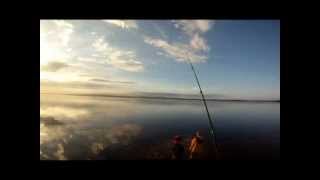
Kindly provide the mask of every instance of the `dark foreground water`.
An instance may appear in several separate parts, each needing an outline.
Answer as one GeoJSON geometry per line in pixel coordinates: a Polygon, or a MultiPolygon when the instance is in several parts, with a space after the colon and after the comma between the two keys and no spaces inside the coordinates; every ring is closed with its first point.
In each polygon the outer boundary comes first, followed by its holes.
{"type": "MultiPolygon", "coordinates": [[[[215,159],[211,137],[208,133],[208,121],[204,107],[201,101],[187,100],[134,99],[126,98],[92,97],[84,96],[49,95],[40,94],[40,160],[76,160],[99,159],[165,159],[170,158],[171,139],[175,135],[180,135],[185,138],[183,142],[187,145],[190,137],[195,131],[199,130],[205,139],[202,159],[215,159]]],[[[220,159],[280,159],[280,103],[252,102],[225,102],[209,101],[208,106],[214,121],[215,129],[220,159]]]]}

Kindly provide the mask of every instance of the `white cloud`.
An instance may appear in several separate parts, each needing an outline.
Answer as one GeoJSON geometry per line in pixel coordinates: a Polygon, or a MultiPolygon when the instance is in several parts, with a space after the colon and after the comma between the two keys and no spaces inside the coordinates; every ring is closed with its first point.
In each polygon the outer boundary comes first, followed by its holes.
{"type": "MultiPolygon", "coordinates": [[[[119,58],[110,58],[108,62],[110,64],[113,66],[123,70],[134,72],[140,72],[144,70],[144,67],[142,63],[133,59],[122,59],[118,57],[119,58]]],[[[125,58],[126,56],[124,53],[123,57],[125,58]]],[[[129,56],[126,57],[130,58],[129,56]]]]}
{"type": "Polygon", "coordinates": [[[70,40],[70,37],[74,30],[73,30],[74,28],[72,24],[67,22],[63,20],[55,20],[54,23],[56,24],[58,33],[57,31],[56,33],[59,37],[63,46],[67,46],[70,40]]]}
{"type": "Polygon", "coordinates": [[[120,27],[124,29],[127,29],[132,28],[137,29],[138,27],[138,26],[135,20],[103,20],[104,22],[112,24],[120,27]]]}
{"type": "Polygon", "coordinates": [[[173,21],[177,23],[175,23],[175,27],[178,28],[182,29],[184,32],[190,36],[194,35],[196,33],[204,33],[208,31],[211,28],[212,22],[211,22],[208,20],[179,20],[177,21],[173,21]]]}
{"type": "MultiPolygon", "coordinates": [[[[96,59],[88,57],[78,57],[77,59],[78,61],[87,63],[88,62],[96,62],[96,59]]],[[[93,57],[94,57],[94,56],[93,55],[93,57]]]]}
{"type": "Polygon", "coordinates": [[[105,42],[103,38],[101,37],[97,39],[96,39],[93,44],[93,47],[97,50],[95,51],[102,53],[100,52],[104,52],[111,49],[108,44],[109,43],[105,42]]]}
{"type": "Polygon", "coordinates": [[[57,106],[53,106],[55,107],[44,108],[40,108],[40,116],[45,117],[55,117],[58,119],[78,120],[79,120],[80,117],[88,117],[90,114],[90,112],[85,109],[79,109],[63,107],[57,106]]]}
{"type": "Polygon", "coordinates": [[[57,146],[57,150],[54,154],[55,157],[59,160],[67,160],[67,159],[64,154],[64,148],[62,144],[58,144],[57,146]]]}
{"type": "Polygon", "coordinates": [[[90,81],[100,83],[104,83],[111,84],[109,83],[124,84],[133,84],[136,82],[130,81],[121,81],[109,80],[102,77],[103,78],[97,77],[96,78],[92,78],[88,80],[90,81]]]}
{"type": "Polygon", "coordinates": [[[98,155],[100,152],[104,150],[104,148],[105,148],[103,143],[99,143],[95,142],[91,145],[91,150],[94,155],[98,155]]]}
{"type": "Polygon", "coordinates": [[[144,41],[148,44],[149,44],[155,47],[159,48],[165,52],[168,56],[178,61],[184,61],[189,60],[192,62],[202,62],[206,60],[207,58],[206,56],[197,54],[188,44],[178,43],[171,44],[164,40],[155,38],[147,37],[145,37],[144,41]]]}
{"type": "Polygon", "coordinates": [[[69,67],[69,65],[63,62],[55,61],[51,61],[53,62],[49,62],[48,64],[41,66],[41,70],[44,71],[51,72],[55,72],[67,67],[69,67]]]}
{"type": "MultiPolygon", "coordinates": [[[[204,62],[207,58],[205,52],[209,51],[209,47],[206,40],[202,36],[205,32],[209,31],[212,26],[212,22],[208,20],[179,20],[174,22],[173,20],[175,28],[179,29],[190,38],[188,43],[183,43],[177,42],[169,43],[162,39],[147,37],[144,39],[146,43],[154,46],[155,47],[159,48],[165,52],[164,56],[168,56],[178,61],[182,61],[189,60],[192,62],[204,62]]],[[[159,53],[158,53],[158,55],[164,55],[159,53]]]]}
{"type": "Polygon", "coordinates": [[[197,50],[199,50],[208,51],[209,49],[209,48],[205,40],[197,33],[198,34],[193,35],[193,36],[190,42],[191,47],[197,50]]]}
{"type": "Polygon", "coordinates": [[[200,50],[207,51],[209,50],[209,46],[208,46],[206,41],[202,36],[203,33],[205,33],[210,30],[211,26],[212,28],[213,21],[205,20],[180,20],[178,21],[173,21],[176,28],[181,30],[190,37],[190,46],[196,50],[200,50]]]}
{"type": "Polygon", "coordinates": [[[170,43],[162,39],[151,37],[145,37],[144,39],[145,43],[149,44],[153,46],[161,49],[164,53],[157,52],[158,55],[163,55],[167,57],[170,57],[178,61],[184,61],[189,60],[192,62],[203,62],[207,59],[207,55],[204,53],[209,52],[210,48],[207,43],[207,42],[202,36],[205,32],[209,31],[212,26],[213,22],[208,20],[181,20],[175,21],[175,20],[171,22],[173,22],[175,27],[180,30],[190,38],[188,43],[175,42],[170,43]]]}
{"type": "Polygon", "coordinates": [[[106,61],[106,63],[111,65],[116,68],[132,72],[140,72],[144,70],[144,68],[143,63],[137,60],[136,54],[132,51],[127,51],[112,47],[102,38],[98,38],[93,44],[93,46],[98,54],[95,54],[96,57],[104,58],[106,61]]]}
{"type": "Polygon", "coordinates": [[[67,61],[74,56],[72,56],[74,50],[70,47],[69,46],[73,32],[74,32],[74,26],[70,23],[66,21],[62,20],[41,20],[40,23],[40,63],[41,65],[48,64],[48,62],[57,60],[57,59],[65,62],[66,61],[67,61]]]}

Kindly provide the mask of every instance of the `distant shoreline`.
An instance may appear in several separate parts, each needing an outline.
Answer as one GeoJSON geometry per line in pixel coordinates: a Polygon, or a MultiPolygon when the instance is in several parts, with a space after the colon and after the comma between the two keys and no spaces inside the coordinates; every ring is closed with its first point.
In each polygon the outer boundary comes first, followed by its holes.
{"type": "MultiPolygon", "coordinates": [[[[61,95],[80,96],[89,96],[102,97],[106,97],[123,98],[142,99],[159,99],[178,100],[196,100],[200,101],[203,99],[195,98],[189,98],[171,97],[152,96],[138,96],[122,95],[118,95],[100,94],[78,94],[60,93],[48,93],[40,92],[40,94],[46,94],[61,95]]],[[[238,102],[279,102],[280,104],[280,100],[251,100],[233,99],[207,99],[206,97],[206,101],[219,101],[238,102]]]]}

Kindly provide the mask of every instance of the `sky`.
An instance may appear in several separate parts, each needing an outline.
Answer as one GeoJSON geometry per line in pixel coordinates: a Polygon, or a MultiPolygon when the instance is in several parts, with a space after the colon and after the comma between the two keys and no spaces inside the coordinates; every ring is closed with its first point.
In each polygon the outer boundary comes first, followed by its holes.
{"type": "Polygon", "coordinates": [[[200,94],[188,61],[192,62],[198,75],[204,94],[210,98],[237,99],[280,99],[280,21],[276,20],[40,20],[40,88],[41,92],[59,93],[63,92],[72,93],[96,93],[129,94],[138,92],[148,94],[172,94],[177,95],[200,94]]]}

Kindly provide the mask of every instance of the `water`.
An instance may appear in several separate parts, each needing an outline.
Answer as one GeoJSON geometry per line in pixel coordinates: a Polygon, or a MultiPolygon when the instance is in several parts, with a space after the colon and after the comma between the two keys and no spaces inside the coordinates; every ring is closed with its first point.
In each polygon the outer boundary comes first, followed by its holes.
{"type": "MultiPolygon", "coordinates": [[[[201,101],[189,100],[173,100],[118,98],[86,96],[52,95],[41,94],[40,101],[40,160],[71,160],[102,159],[164,159],[170,157],[171,138],[175,135],[180,135],[185,138],[183,142],[187,145],[189,137],[199,129],[205,140],[203,156],[204,159],[211,159],[215,158],[212,143],[212,137],[208,134],[209,126],[205,110],[201,101]]],[[[213,118],[220,159],[280,159],[280,103],[254,102],[226,102],[208,101],[208,107],[213,118]]]]}

